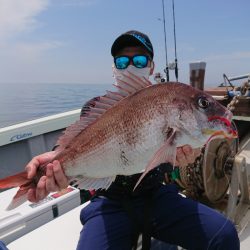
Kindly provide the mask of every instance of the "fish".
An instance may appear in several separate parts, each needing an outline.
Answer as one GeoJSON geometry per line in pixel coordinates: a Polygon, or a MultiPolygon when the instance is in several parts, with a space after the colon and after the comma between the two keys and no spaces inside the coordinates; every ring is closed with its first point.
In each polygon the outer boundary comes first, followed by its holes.
{"type": "MultiPolygon", "coordinates": [[[[216,136],[231,138],[237,137],[237,132],[231,126],[232,113],[218,102],[210,95],[185,83],[173,82],[152,84],[148,79],[126,72],[114,85],[117,91],[107,91],[105,95],[96,100],[85,116],[67,128],[58,140],[53,160],[59,161],[68,180],[83,189],[107,189],[115,179],[117,175],[130,175],[143,173],[133,189],[135,190],[147,173],[162,163],[168,163],[175,164],[177,147],[188,144],[193,148],[200,148],[216,136]]],[[[0,180],[0,189],[15,187],[20,187],[8,208],[11,209],[23,203],[27,198],[28,189],[36,186],[39,180],[46,172],[48,162],[38,168],[37,175],[32,179],[28,179],[25,171],[0,180]]]]}

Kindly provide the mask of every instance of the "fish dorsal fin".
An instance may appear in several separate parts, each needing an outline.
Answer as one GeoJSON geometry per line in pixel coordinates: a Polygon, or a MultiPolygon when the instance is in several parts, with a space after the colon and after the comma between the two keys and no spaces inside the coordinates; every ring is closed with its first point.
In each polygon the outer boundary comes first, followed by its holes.
{"type": "Polygon", "coordinates": [[[94,122],[101,116],[109,109],[111,108],[120,101],[126,97],[133,94],[138,91],[142,89],[152,85],[150,81],[143,77],[139,77],[129,72],[125,72],[127,73],[122,73],[122,79],[118,79],[116,84],[114,85],[118,91],[106,91],[105,95],[98,98],[94,98],[88,102],[89,106],[83,117],[80,118],[80,120],[69,126],[63,133],[64,133],[58,140],[56,144],[60,146],[56,148],[56,151],[60,151],[64,149],[72,140],[75,137],[83,131],[87,127],[94,122]]]}
{"type": "Polygon", "coordinates": [[[63,135],[59,137],[59,138],[55,144],[59,146],[56,149],[56,151],[60,151],[64,149],[70,142],[73,138],[79,134],[83,129],[87,127],[90,122],[88,120],[84,119],[80,119],[80,120],[75,122],[75,123],[71,125],[63,131],[63,135]]]}
{"type": "Polygon", "coordinates": [[[142,89],[152,85],[152,83],[144,77],[139,77],[130,72],[126,72],[122,74],[122,78],[119,78],[114,86],[118,89],[119,92],[123,94],[123,96],[128,96],[142,89]]]}

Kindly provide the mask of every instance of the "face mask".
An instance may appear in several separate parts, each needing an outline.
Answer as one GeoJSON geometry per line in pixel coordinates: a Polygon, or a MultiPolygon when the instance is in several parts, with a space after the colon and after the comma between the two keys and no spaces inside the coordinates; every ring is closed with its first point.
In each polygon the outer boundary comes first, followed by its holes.
{"type": "Polygon", "coordinates": [[[144,78],[149,79],[151,68],[152,67],[138,68],[134,67],[136,66],[130,65],[125,69],[118,69],[113,65],[112,67],[113,71],[113,75],[117,83],[117,79],[121,79],[123,78],[122,73],[127,72],[129,72],[139,77],[146,77],[144,78]]]}

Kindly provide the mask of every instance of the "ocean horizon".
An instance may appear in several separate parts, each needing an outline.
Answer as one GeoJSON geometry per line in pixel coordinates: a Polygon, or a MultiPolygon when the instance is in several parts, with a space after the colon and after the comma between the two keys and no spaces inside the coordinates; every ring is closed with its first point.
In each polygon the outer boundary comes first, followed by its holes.
{"type": "Polygon", "coordinates": [[[56,83],[52,84],[48,83],[17,83],[6,84],[0,83],[0,128],[23,122],[59,113],[81,108],[84,103],[93,97],[103,95],[105,91],[113,88],[111,84],[78,84],[56,83]]]}

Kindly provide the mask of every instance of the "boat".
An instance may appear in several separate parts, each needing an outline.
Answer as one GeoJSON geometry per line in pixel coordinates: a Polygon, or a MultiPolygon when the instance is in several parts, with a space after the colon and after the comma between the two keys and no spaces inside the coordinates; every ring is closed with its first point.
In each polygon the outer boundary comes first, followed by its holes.
{"type": "MultiPolygon", "coordinates": [[[[241,249],[246,250],[250,248],[250,199],[249,195],[250,147],[250,74],[236,77],[228,77],[224,76],[225,82],[218,87],[205,89],[209,93],[222,104],[228,107],[233,113],[233,120],[239,130],[239,140],[229,141],[222,139],[215,140],[203,151],[202,156],[195,164],[195,171],[189,172],[189,178],[185,178],[185,174],[180,169],[181,179],[181,184],[184,188],[183,195],[190,196],[206,204],[223,213],[235,223],[238,231],[241,243],[241,249]],[[241,85],[231,83],[239,80],[246,80],[241,85]]],[[[10,189],[0,193],[0,238],[7,246],[9,250],[27,249],[33,249],[36,243],[36,249],[57,250],[75,249],[81,228],[79,217],[80,210],[89,203],[81,198],[80,191],[76,188],[69,186],[65,191],[50,194],[47,198],[35,205],[28,201],[19,207],[10,211],[6,211],[6,206],[11,200],[17,189],[10,189]],[[44,244],[37,244],[42,236],[44,244]],[[60,228],[60,233],[52,233],[59,230],[60,228]]],[[[52,150],[58,137],[66,127],[78,120],[80,115],[80,109],[74,110],[25,122],[6,127],[0,129],[0,157],[1,161],[0,178],[13,174],[17,171],[22,171],[27,162],[34,156],[52,150]],[[20,169],[6,167],[20,167],[20,169]]],[[[199,88],[204,88],[205,62],[190,63],[190,84],[199,88]]],[[[157,79],[161,82],[165,81],[157,74],[157,79]]],[[[151,249],[157,249],[157,244],[151,249]]]]}
{"type": "MultiPolygon", "coordinates": [[[[80,109],[70,111],[45,117],[9,126],[0,129],[0,153],[1,165],[0,174],[1,178],[8,176],[23,170],[23,168],[32,157],[47,151],[51,151],[58,137],[66,127],[75,122],[79,117],[80,109]],[[13,168],[7,168],[8,166],[13,168]]],[[[0,240],[6,245],[8,245],[8,249],[24,249],[29,247],[33,248],[33,246],[22,247],[18,246],[9,246],[13,241],[22,239],[25,235],[43,225],[64,214],[80,206],[82,202],[79,189],[70,186],[61,192],[57,192],[53,193],[37,204],[33,204],[28,201],[17,208],[9,211],[6,210],[7,206],[11,201],[18,188],[10,189],[0,193],[0,240]]],[[[52,235],[50,230],[48,234],[52,235]]],[[[43,246],[46,248],[41,249],[51,249],[43,246]]],[[[78,212],[77,217],[80,217],[78,212]]],[[[71,249],[71,247],[64,249],[71,249]]]]}

